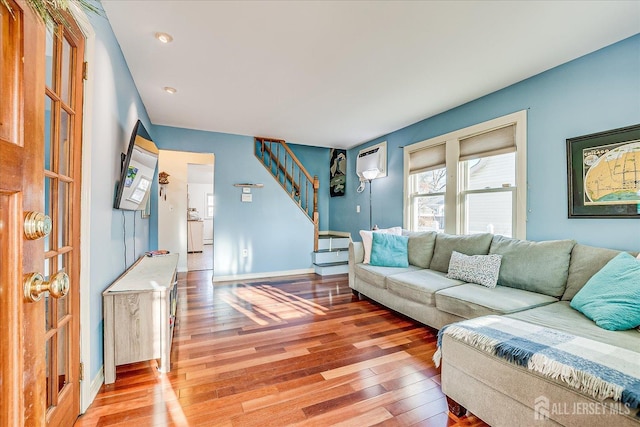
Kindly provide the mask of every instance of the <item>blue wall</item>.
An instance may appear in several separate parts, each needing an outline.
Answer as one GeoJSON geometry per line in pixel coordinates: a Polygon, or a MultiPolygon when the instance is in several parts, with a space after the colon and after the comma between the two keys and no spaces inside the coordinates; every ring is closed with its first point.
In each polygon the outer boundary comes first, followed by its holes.
{"type": "Polygon", "coordinates": [[[103,363],[103,327],[102,292],[149,247],[149,221],[142,218],[139,212],[113,210],[115,185],[120,176],[120,154],[126,151],[134,125],[139,118],[151,133],[151,123],[109,22],[104,17],[90,14],[90,20],[95,32],[95,50],[90,69],[90,76],[85,90],[93,93],[92,109],[88,114],[91,121],[91,139],[83,142],[86,150],[91,149],[91,176],[90,191],[83,190],[83,197],[89,196],[91,200],[91,211],[82,213],[90,216],[90,253],[85,255],[90,258],[90,283],[81,283],[81,292],[88,292],[90,296],[90,324],[81,326],[90,328],[90,361],[83,361],[87,367],[90,381],[96,377],[103,363]],[[125,260],[125,247],[127,256],[125,260]]]}
{"type": "MultiPolygon", "coordinates": [[[[214,277],[306,269],[311,267],[311,253],[313,249],[313,225],[303,212],[289,197],[256,157],[253,152],[253,137],[154,125],[154,140],[160,149],[214,154],[214,195],[215,201],[214,224],[214,277]],[[253,203],[241,203],[241,189],[232,185],[238,183],[262,183],[265,187],[252,189],[253,203]],[[244,247],[249,250],[249,258],[238,257],[244,247]]],[[[293,146],[294,152],[307,167],[312,175],[318,175],[328,195],[328,150],[324,148],[293,146]]],[[[157,215],[151,217],[150,246],[157,247],[157,215]]],[[[152,212],[157,212],[157,191],[152,191],[152,212]]],[[[323,201],[325,213],[320,216],[328,223],[328,208],[323,201]]]]}
{"type": "Polygon", "coordinates": [[[443,113],[364,144],[348,151],[348,194],[346,198],[332,199],[330,206],[330,229],[351,232],[355,239],[359,240],[358,230],[368,227],[368,188],[363,194],[354,194],[357,183],[355,172],[355,160],[358,151],[364,147],[386,140],[388,144],[388,177],[373,181],[373,222],[382,227],[401,225],[403,220],[403,153],[401,147],[514,112],[527,109],[528,115],[527,164],[528,174],[528,209],[527,238],[533,240],[573,238],[581,243],[625,250],[640,250],[640,219],[568,219],[566,148],[566,139],[573,137],[640,123],[640,34],[443,113]],[[356,204],[362,205],[361,214],[356,213],[356,204]]]}
{"type": "Polygon", "coordinates": [[[329,222],[329,207],[331,198],[329,192],[329,185],[330,181],[329,172],[330,166],[329,149],[288,143],[289,146],[296,156],[304,166],[312,177],[317,176],[319,180],[318,201],[319,223],[319,230],[324,231],[328,230],[329,222]]]}

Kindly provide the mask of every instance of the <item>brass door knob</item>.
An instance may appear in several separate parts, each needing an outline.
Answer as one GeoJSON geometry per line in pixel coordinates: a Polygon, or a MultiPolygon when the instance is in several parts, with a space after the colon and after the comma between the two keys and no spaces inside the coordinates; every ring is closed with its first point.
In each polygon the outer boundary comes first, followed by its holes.
{"type": "Polygon", "coordinates": [[[50,233],[52,229],[52,222],[50,217],[42,213],[30,211],[25,213],[24,222],[24,231],[25,237],[29,240],[35,240],[44,237],[50,233]]]}
{"type": "Polygon", "coordinates": [[[41,273],[32,273],[24,275],[23,285],[25,302],[36,302],[40,300],[44,292],[48,291],[51,296],[57,299],[63,297],[68,293],[70,284],[69,277],[65,272],[61,270],[51,277],[47,283],[44,279],[41,273]]]}

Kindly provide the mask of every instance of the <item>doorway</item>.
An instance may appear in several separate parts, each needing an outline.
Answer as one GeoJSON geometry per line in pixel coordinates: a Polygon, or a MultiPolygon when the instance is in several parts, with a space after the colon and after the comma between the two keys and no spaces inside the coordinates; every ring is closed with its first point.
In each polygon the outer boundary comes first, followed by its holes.
{"type": "Polygon", "coordinates": [[[187,168],[187,206],[188,210],[187,221],[187,267],[189,271],[213,270],[213,217],[214,209],[213,164],[198,164],[188,163],[187,168]]]}
{"type": "MultiPolygon", "coordinates": [[[[195,171],[199,166],[208,167],[207,172],[208,187],[207,194],[214,194],[213,171],[215,158],[213,154],[178,151],[160,150],[158,164],[159,172],[164,172],[168,174],[168,184],[163,185],[158,201],[158,249],[166,249],[173,253],[179,253],[178,272],[188,272],[188,231],[189,205],[188,194],[190,166],[194,166],[195,171]]],[[[207,270],[213,275],[213,253],[211,253],[207,270]]],[[[198,216],[208,217],[204,207],[195,207],[198,211],[198,216]]],[[[199,184],[193,183],[194,190],[199,184]]],[[[203,239],[204,237],[204,218],[203,220],[203,239]]],[[[211,243],[213,243],[213,236],[211,231],[211,243]]],[[[214,218],[210,218],[211,225],[214,218]]],[[[213,245],[208,245],[212,249],[213,245]]],[[[204,239],[202,243],[204,248],[204,239]]]]}

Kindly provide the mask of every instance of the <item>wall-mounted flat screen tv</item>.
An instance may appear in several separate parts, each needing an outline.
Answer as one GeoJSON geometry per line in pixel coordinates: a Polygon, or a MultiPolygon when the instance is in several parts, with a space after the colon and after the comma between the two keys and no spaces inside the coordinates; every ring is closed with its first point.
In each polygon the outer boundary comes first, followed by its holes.
{"type": "Polygon", "coordinates": [[[150,195],[152,180],[154,176],[158,158],[158,149],[154,143],[140,120],[138,120],[132,132],[126,155],[123,153],[121,168],[121,174],[116,193],[114,208],[126,210],[144,210],[150,195]]]}

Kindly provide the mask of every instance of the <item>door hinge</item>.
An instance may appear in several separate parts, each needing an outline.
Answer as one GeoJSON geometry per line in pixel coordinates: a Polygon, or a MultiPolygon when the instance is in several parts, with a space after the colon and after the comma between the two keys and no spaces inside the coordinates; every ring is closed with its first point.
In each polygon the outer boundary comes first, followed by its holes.
{"type": "Polygon", "coordinates": [[[86,62],[83,62],[82,72],[82,76],[83,80],[88,80],[88,62],[84,61],[86,62]]]}
{"type": "Polygon", "coordinates": [[[80,372],[79,373],[79,380],[82,381],[84,380],[84,366],[83,362],[80,362],[79,367],[80,372]]]}

